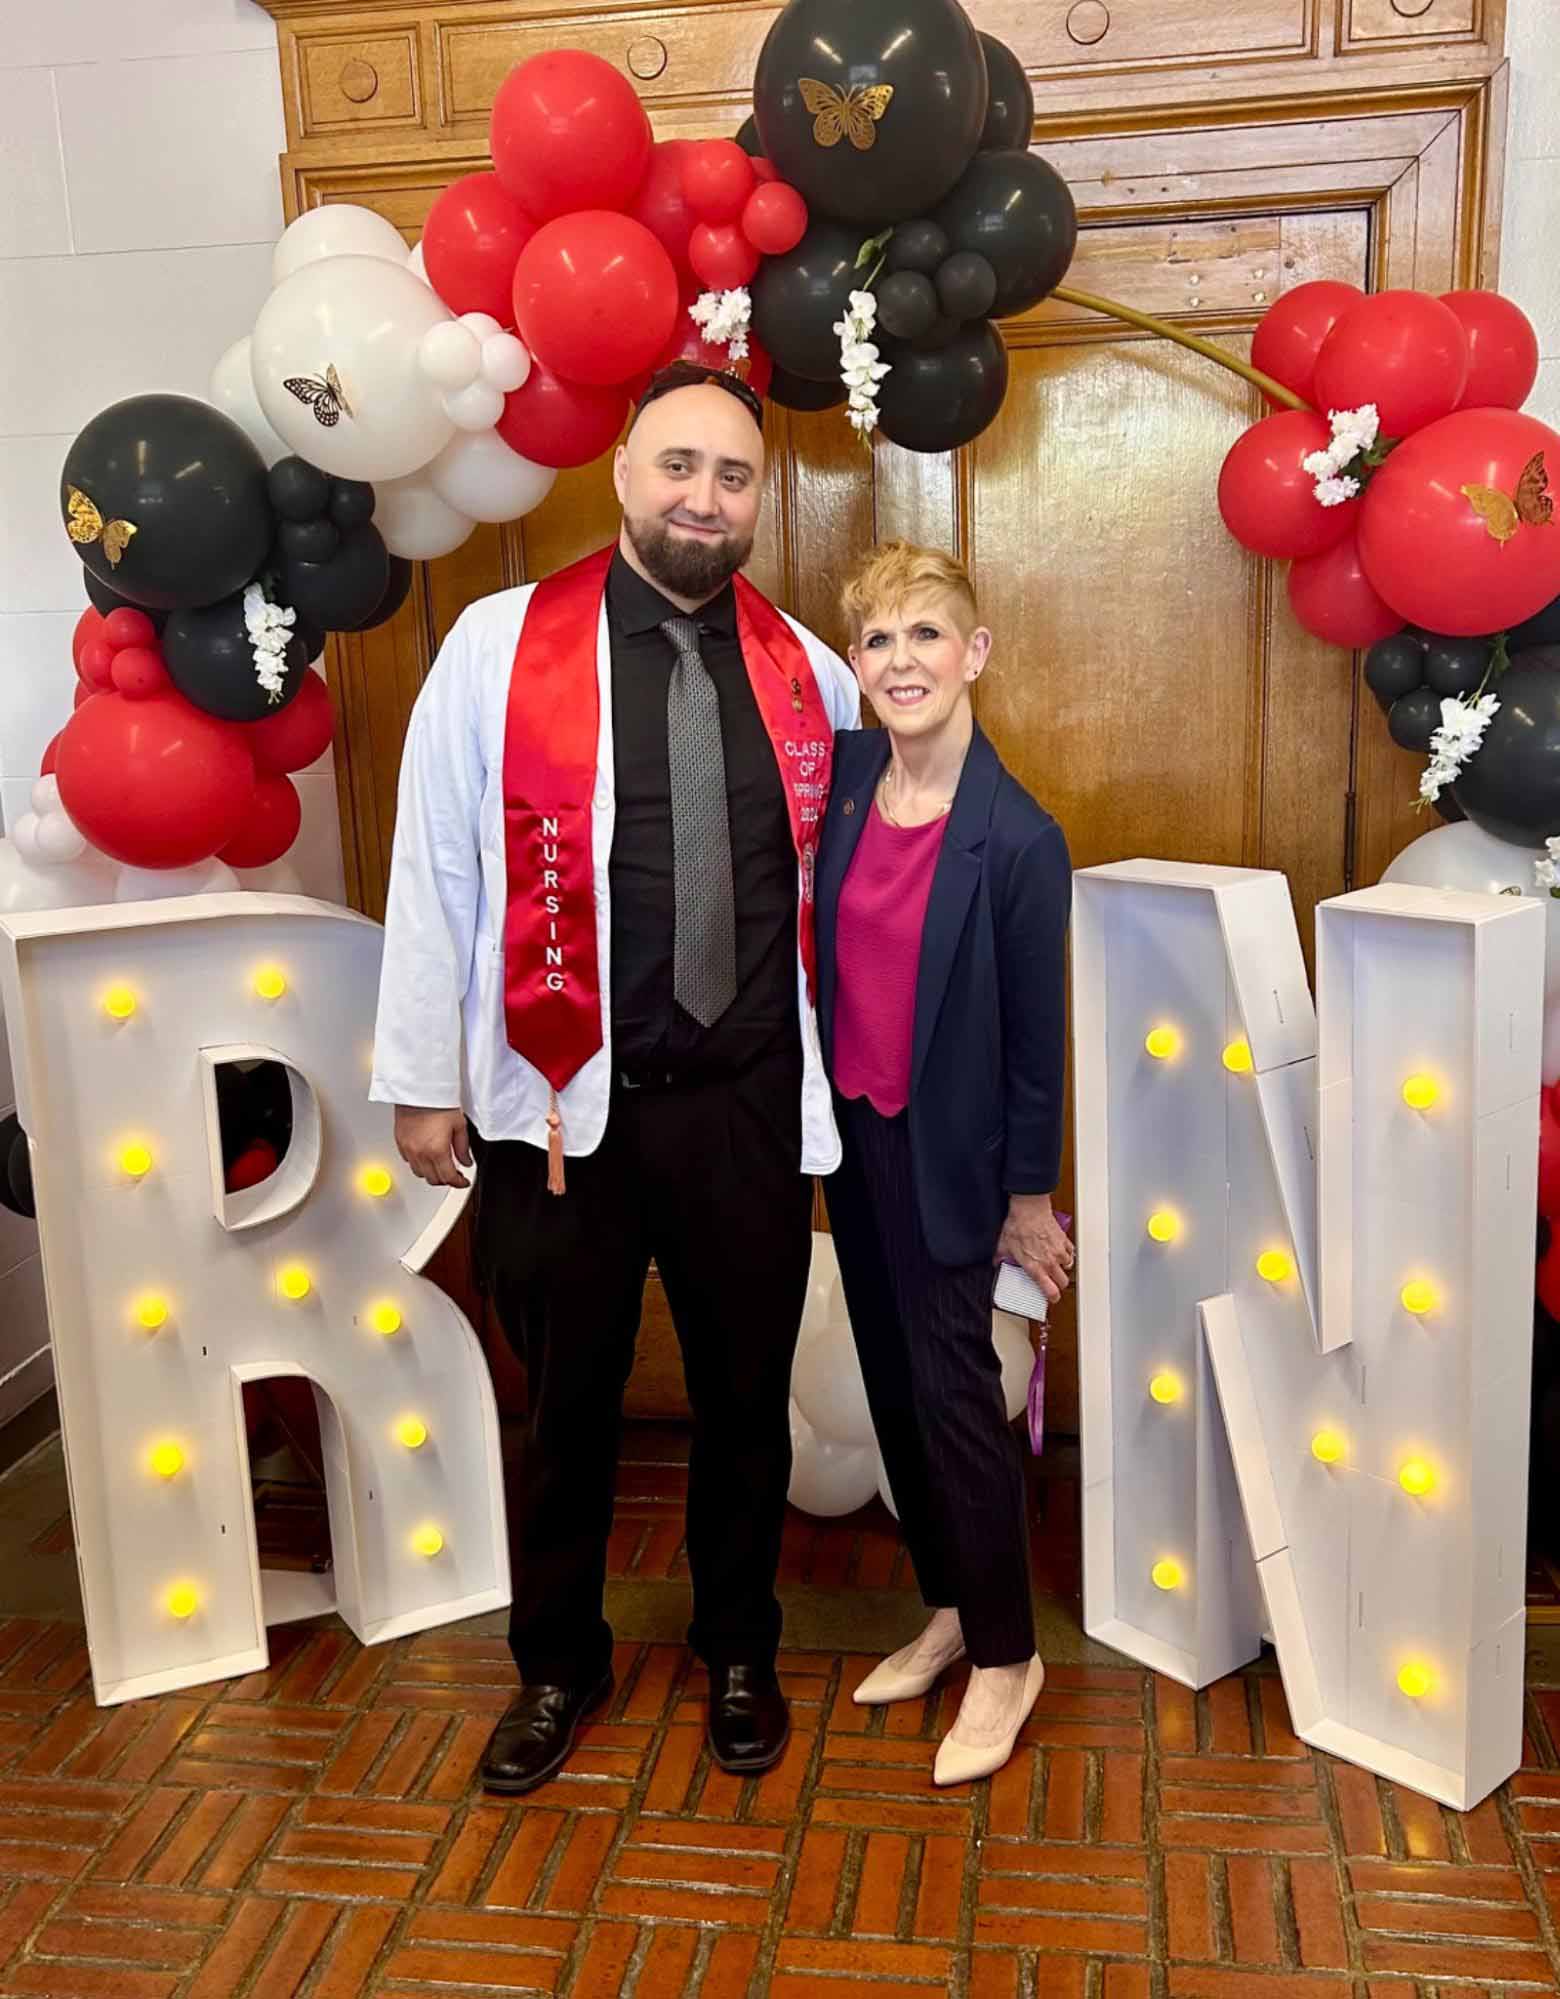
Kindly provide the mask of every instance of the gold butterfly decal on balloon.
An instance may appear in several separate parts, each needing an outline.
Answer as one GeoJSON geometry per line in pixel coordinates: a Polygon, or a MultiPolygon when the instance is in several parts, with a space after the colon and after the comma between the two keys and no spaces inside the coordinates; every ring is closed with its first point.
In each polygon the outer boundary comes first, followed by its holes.
{"type": "Polygon", "coordinates": [[[813,140],[819,147],[832,148],[846,136],[857,150],[868,151],[876,141],[876,123],[882,119],[894,94],[893,85],[855,86],[844,92],[825,82],[805,77],[799,79],[799,89],[806,108],[813,116],[813,140]]]}
{"type": "Polygon", "coordinates": [[[327,364],[323,377],[303,376],[284,379],[283,388],[301,402],[312,407],[315,420],[324,427],[334,427],[343,414],[350,418],[354,413],[346,397],[338,374],[333,364],[327,364]]]}
{"type": "Polygon", "coordinates": [[[1529,460],[1518,479],[1514,495],[1480,484],[1465,484],[1460,488],[1493,539],[1502,544],[1512,540],[1521,525],[1546,526],[1553,524],[1555,507],[1548,490],[1545,457],[1541,450],[1529,460]]]}
{"type": "Polygon", "coordinates": [[[134,523],[121,519],[105,521],[96,505],[78,488],[70,486],[67,493],[67,532],[72,542],[85,546],[101,541],[105,555],[111,567],[117,567],[137,529],[134,523]]]}

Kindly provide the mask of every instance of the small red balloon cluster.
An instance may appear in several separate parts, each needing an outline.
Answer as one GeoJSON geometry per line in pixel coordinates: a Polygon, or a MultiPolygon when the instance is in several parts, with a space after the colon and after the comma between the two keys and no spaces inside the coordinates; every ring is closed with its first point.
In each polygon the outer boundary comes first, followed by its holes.
{"type": "Polygon", "coordinates": [[[90,845],[118,862],[145,869],[191,867],[214,857],[236,869],[259,869],[282,857],[297,836],[300,820],[299,794],[287,775],[313,763],[331,742],[333,719],[328,690],[318,673],[305,673],[298,693],[274,715],[249,724],[222,721],[190,703],[175,689],[164,664],[154,620],[140,609],[118,608],[104,616],[91,607],[82,613],[72,639],[78,679],[74,713],[46,750],[41,770],[57,780],[60,805],[90,845]]]}
{"type": "MultiPolygon", "coordinates": [[[[628,79],[589,51],[563,49],[542,53],[511,70],[496,94],[489,131],[494,171],[469,174],[442,191],[429,212],[421,242],[431,287],[454,313],[484,312],[516,331],[533,357],[529,379],[508,397],[496,430],[514,452],[556,469],[585,464],[616,441],[633,391],[650,371],[683,357],[731,367],[725,347],[706,344],[686,312],[701,290],[739,289],[755,275],[762,256],[782,254],[799,242],[809,219],[801,196],[731,140],[654,142],[646,112],[628,79]]],[[[767,386],[770,363],[751,340],[744,374],[758,393],[767,386]]]]}
{"type": "Polygon", "coordinates": [[[1510,300],[1490,291],[1451,292],[1439,298],[1405,289],[1366,295],[1353,285],[1321,281],[1301,285],[1276,301],[1255,330],[1252,364],[1312,407],[1265,416],[1241,435],[1225,459],[1217,489],[1221,515],[1237,541],[1259,555],[1290,559],[1289,598],[1299,623],[1320,638],[1349,647],[1367,647],[1410,623],[1437,634],[1478,637],[1526,620],[1560,593],[1560,531],[1550,479],[1560,480],[1560,435],[1519,410],[1536,380],[1539,345],[1529,320],[1510,300]]]}

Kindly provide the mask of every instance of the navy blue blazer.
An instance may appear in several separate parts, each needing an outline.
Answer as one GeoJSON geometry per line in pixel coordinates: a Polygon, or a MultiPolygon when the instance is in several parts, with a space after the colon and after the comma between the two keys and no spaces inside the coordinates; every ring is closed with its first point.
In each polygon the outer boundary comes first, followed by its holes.
{"type": "MultiPolygon", "coordinates": [[[[950,812],[930,892],[918,968],[908,1111],[914,1176],[923,1230],[933,1258],[949,1267],[990,1259],[1012,1194],[1051,1192],[1060,1173],[1065,1055],[1065,936],[1070,909],[1071,866],[1062,830],[1005,769],[988,738],[977,725],[950,812]]],[[[860,729],[835,736],[832,789],[821,836],[817,876],[818,1015],[824,1056],[831,1073],[838,965],[836,935],[842,887],[891,750],[885,729],[860,729]]]]}

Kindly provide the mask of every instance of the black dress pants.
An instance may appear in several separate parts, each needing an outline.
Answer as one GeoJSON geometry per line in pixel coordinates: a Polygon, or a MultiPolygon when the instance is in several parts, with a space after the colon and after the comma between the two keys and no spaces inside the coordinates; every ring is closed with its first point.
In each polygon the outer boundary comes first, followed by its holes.
{"type": "Polygon", "coordinates": [[[924,1600],[932,1608],[957,1607],[970,1662],[984,1668],[1028,1661],[1035,1649],[1021,1448],[1006,1415],[991,1318],[995,1268],[990,1262],[949,1268],[934,1261],[925,1243],[912,1176],[908,1115],[883,1119],[867,1101],[834,1099],[844,1150],[842,1167],[824,1183],[843,1286],[881,1455],[924,1600]]]}
{"type": "Polygon", "coordinates": [[[477,1257],[503,1326],[527,1372],[529,1407],[520,1466],[510,1475],[509,1508],[513,1593],[509,1643],[526,1684],[587,1684],[611,1665],[612,1633],[602,1608],[624,1390],[632,1366],[644,1284],[652,1256],[664,1282],[682,1354],[693,1422],[686,1532],[695,1608],[688,1641],[708,1665],[772,1663],[782,1627],[775,1586],[790,1469],[789,1384],[810,1266],[812,1181],[800,1172],[800,1053],[787,1050],[729,1081],[669,1087],[614,1087],[603,1142],[594,1155],[566,1160],[566,1193],[546,1192],[546,1154],[527,1143],[478,1141],[477,1257]]]}

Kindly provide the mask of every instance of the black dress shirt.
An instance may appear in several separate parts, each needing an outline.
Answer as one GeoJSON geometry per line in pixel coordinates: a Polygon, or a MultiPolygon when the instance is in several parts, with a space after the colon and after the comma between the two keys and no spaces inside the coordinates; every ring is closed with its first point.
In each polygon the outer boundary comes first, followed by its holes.
{"type": "Polygon", "coordinates": [[[686,616],[617,553],[609,573],[606,600],[611,658],[616,817],[609,867],[611,906],[611,1010],[615,1071],[637,1081],[703,1081],[738,1074],[759,1058],[799,1040],[797,997],[797,862],[777,760],[751,688],[737,635],[735,597],[731,584],[696,613],[701,657],[717,689],[724,753],[734,892],[737,995],[728,1010],[706,1029],[674,1000],[674,857],[668,757],[667,696],[676,651],[659,626],[665,619],[686,616]]]}

